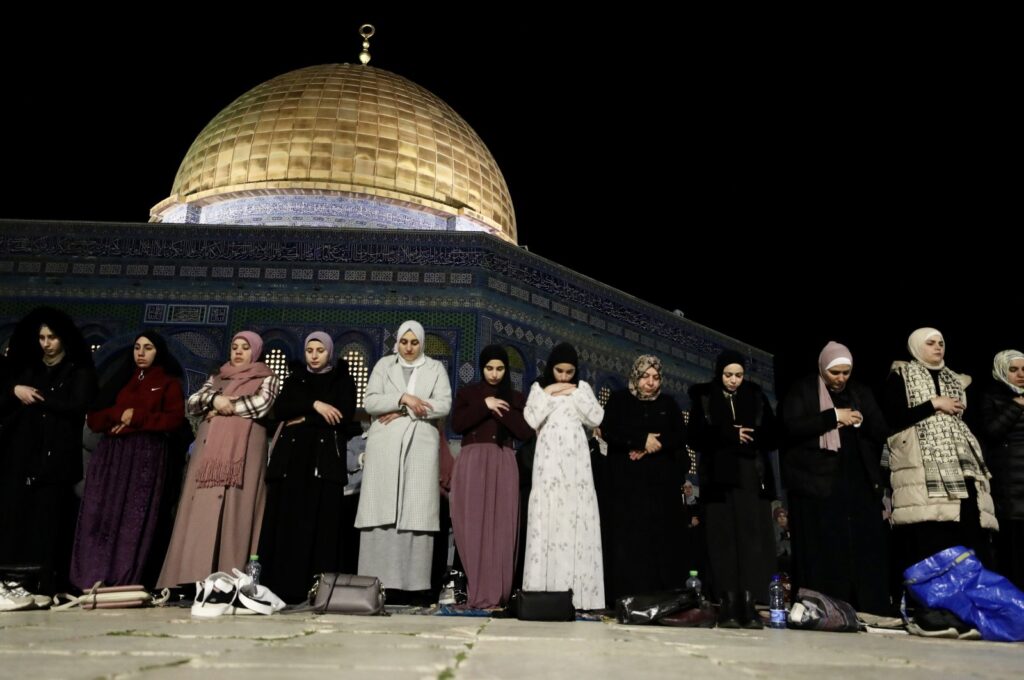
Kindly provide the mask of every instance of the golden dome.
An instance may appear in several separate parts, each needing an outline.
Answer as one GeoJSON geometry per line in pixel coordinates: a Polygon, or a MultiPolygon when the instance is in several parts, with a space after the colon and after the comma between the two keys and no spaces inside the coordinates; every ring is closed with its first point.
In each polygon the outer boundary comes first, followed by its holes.
{"type": "Polygon", "coordinates": [[[471,127],[437,96],[406,79],[386,71],[363,65],[332,64],[304,68],[277,77],[248,91],[219,113],[200,133],[183,160],[175,178],[171,195],[152,208],[152,219],[160,222],[162,213],[182,204],[208,205],[228,198],[277,194],[368,195],[399,203],[411,203],[438,214],[464,216],[514,244],[517,235],[514,213],[507,185],[492,155],[471,127]]]}

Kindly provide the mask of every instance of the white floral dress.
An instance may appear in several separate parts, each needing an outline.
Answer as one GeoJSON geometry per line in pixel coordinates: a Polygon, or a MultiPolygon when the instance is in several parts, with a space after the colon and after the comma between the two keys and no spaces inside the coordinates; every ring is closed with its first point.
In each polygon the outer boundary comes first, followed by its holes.
{"type": "Polygon", "coordinates": [[[588,383],[580,381],[576,390],[568,396],[551,397],[536,383],[532,386],[524,413],[527,423],[537,431],[528,517],[523,588],[530,591],[561,591],[572,589],[574,606],[578,609],[597,609],[605,607],[599,510],[593,479],[586,428],[597,427],[605,414],[588,383]]]}

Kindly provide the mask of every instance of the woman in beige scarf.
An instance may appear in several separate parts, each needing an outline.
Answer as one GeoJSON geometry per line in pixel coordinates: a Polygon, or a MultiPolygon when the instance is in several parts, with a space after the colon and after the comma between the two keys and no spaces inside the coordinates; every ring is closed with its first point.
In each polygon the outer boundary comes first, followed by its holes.
{"type": "Polygon", "coordinates": [[[190,462],[170,545],[158,583],[159,588],[197,581],[216,571],[230,572],[232,568],[243,569],[249,555],[256,552],[265,501],[265,476],[267,460],[267,437],[265,427],[258,420],[267,415],[279,391],[279,380],[269,367],[258,361],[264,342],[255,332],[243,331],[233,336],[229,360],[187,401],[187,413],[204,418],[196,437],[196,447],[190,462]]]}
{"type": "Polygon", "coordinates": [[[920,328],[910,335],[907,346],[914,360],[894,362],[885,390],[883,408],[887,422],[895,432],[889,439],[892,498],[892,521],[896,528],[896,543],[904,552],[898,563],[903,569],[946,548],[961,545],[974,549],[983,563],[990,564],[991,532],[998,529],[989,484],[990,475],[978,441],[962,419],[967,405],[966,387],[971,383],[970,377],[953,372],[944,364],[945,342],[941,333],[933,328],[920,328]]]}

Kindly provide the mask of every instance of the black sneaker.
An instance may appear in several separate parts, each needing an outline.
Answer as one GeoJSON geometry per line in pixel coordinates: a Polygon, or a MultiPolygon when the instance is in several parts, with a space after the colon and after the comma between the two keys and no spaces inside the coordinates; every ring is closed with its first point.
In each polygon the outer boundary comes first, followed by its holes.
{"type": "Polygon", "coordinates": [[[438,602],[441,606],[458,605],[464,604],[468,601],[467,588],[467,580],[465,574],[459,570],[451,569],[447,575],[444,581],[438,602]]]}

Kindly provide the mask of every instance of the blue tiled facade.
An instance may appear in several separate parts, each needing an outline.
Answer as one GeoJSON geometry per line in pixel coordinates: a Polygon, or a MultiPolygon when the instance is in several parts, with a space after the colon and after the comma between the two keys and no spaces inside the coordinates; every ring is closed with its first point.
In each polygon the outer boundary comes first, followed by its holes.
{"type": "Polygon", "coordinates": [[[664,359],[665,389],[677,395],[684,409],[688,385],[708,379],[715,356],[725,347],[736,348],[751,358],[750,377],[773,394],[772,358],[768,354],[582,276],[488,234],[444,228],[381,230],[369,222],[361,228],[265,227],[265,223],[230,226],[194,224],[104,224],[77,222],[6,221],[0,221],[0,342],[5,344],[17,319],[37,304],[53,304],[69,311],[96,345],[98,364],[117,348],[126,346],[142,326],[159,327],[189,372],[190,386],[225,357],[232,332],[247,328],[261,332],[271,347],[291,358],[300,357],[302,340],[311,330],[323,329],[335,335],[337,347],[361,348],[370,366],[390,347],[397,324],[410,317],[421,320],[429,333],[428,350],[446,363],[454,386],[475,379],[476,358],[481,347],[496,341],[513,350],[513,379],[522,388],[535,378],[554,343],[568,340],[580,350],[582,375],[599,392],[623,387],[633,360],[640,353],[656,353],[664,359]]]}

